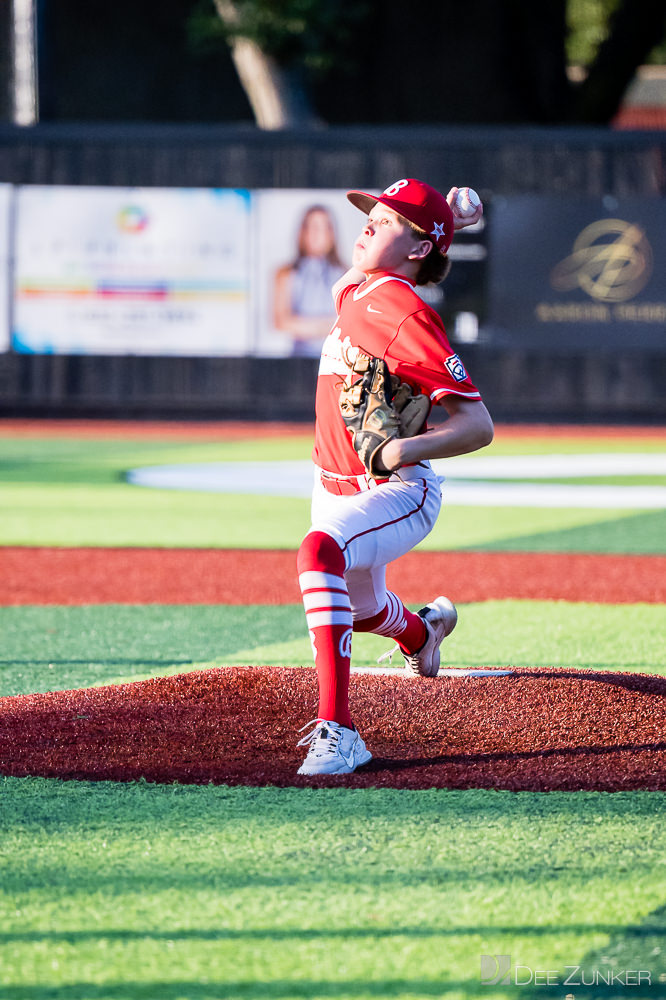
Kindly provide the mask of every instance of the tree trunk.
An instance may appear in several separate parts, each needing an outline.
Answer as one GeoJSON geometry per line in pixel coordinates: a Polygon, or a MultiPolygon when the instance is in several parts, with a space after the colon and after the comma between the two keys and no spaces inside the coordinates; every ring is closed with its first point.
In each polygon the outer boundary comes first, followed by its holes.
{"type": "MultiPolygon", "coordinates": [[[[318,120],[314,114],[304,88],[296,76],[278,65],[275,59],[263,52],[253,40],[238,36],[230,42],[232,57],[239,79],[251,106],[258,127],[269,130],[276,130],[299,126],[316,124],[318,120]]],[[[226,25],[233,28],[237,26],[240,20],[238,11],[232,0],[214,0],[219,17],[226,25]]]]}

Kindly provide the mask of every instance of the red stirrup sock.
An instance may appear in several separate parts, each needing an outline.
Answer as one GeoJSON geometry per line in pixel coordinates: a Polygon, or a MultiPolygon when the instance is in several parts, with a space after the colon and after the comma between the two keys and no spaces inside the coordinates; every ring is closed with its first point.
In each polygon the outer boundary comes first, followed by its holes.
{"type": "Polygon", "coordinates": [[[421,649],[427,639],[427,631],[423,619],[418,615],[408,610],[398,596],[387,590],[387,604],[381,612],[369,618],[355,621],[353,626],[354,631],[371,632],[395,639],[402,650],[408,653],[413,653],[421,649]]]}
{"type": "Polygon", "coordinates": [[[306,536],[299,550],[297,562],[300,586],[314,655],[319,687],[319,699],[318,718],[334,721],[348,728],[353,728],[348,701],[352,630],[352,615],[348,589],[344,578],[345,562],[343,552],[332,537],[323,532],[313,531],[306,536]]]}

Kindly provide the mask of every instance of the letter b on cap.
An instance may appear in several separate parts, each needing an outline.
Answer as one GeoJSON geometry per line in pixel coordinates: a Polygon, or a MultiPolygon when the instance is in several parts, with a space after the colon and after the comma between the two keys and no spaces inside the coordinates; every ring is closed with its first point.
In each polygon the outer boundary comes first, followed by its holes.
{"type": "Polygon", "coordinates": [[[409,185],[409,181],[406,179],[401,179],[393,184],[384,191],[383,194],[389,197],[395,197],[401,189],[409,185]]]}

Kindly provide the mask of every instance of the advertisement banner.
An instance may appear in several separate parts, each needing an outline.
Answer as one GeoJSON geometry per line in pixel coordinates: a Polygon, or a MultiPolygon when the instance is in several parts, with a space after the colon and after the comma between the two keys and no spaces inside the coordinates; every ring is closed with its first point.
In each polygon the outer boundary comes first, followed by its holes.
{"type": "Polygon", "coordinates": [[[623,349],[663,347],[666,324],[666,202],[658,199],[575,198],[534,195],[493,199],[490,233],[490,284],[488,330],[493,342],[554,350],[601,348],[623,349]]]}
{"type": "Polygon", "coordinates": [[[295,189],[291,190],[259,190],[252,195],[256,252],[253,290],[254,320],[256,334],[255,353],[262,356],[319,356],[322,344],[336,319],[330,287],[350,267],[353,245],[364,223],[364,216],[347,201],[344,190],[295,189]]]}
{"type": "Polygon", "coordinates": [[[19,352],[166,355],[242,355],[251,352],[250,307],[250,193],[243,190],[36,186],[19,188],[17,198],[15,280],[12,346],[19,352]]]}

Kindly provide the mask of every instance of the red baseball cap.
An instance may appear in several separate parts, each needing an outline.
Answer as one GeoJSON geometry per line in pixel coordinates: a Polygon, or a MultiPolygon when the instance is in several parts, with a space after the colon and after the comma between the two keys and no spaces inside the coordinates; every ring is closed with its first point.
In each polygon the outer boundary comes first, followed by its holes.
{"type": "Polygon", "coordinates": [[[347,198],[356,207],[368,214],[378,202],[391,209],[427,233],[440,253],[445,256],[452,241],[454,229],[453,213],[444,196],[429,185],[421,181],[412,178],[399,180],[391,185],[379,197],[359,191],[347,191],[347,198]]]}

